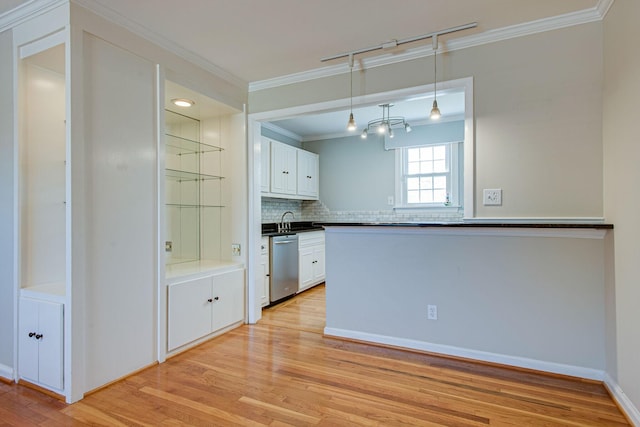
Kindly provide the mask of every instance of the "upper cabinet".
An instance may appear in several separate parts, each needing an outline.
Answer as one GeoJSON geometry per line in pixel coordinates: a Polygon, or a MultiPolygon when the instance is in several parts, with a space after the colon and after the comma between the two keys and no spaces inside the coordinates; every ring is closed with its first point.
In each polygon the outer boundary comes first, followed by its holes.
{"type": "Polygon", "coordinates": [[[319,179],[318,175],[319,165],[319,155],[273,140],[262,137],[262,178],[261,187],[263,196],[278,198],[283,198],[309,200],[319,200],[319,179]]]}
{"type": "Polygon", "coordinates": [[[297,185],[297,148],[285,144],[273,141],[271,143],[271,183],[270,188],[272,193],[296,195],[297,185]]]}
{"type": "Polygon", "coordinates": [[[298,150],[297,157],[298,172],[297,177],[297,193],[302,196],[308,196],[313,199],[318,199],[319,193],[318,168],[319,168],[319,156],[316,154],[308,151],[298,150]]]}

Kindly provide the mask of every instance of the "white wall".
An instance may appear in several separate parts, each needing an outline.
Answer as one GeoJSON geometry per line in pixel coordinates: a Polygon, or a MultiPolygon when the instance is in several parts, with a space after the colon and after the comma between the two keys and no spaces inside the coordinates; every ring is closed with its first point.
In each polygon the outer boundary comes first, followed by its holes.
{"type": "Polygon", "coordinates": [[[637,53],[637,42],[640,38],[640,29],[637,24],[637,18],[640,14],[640,2],[620,0],[613,4],[604,21],[604,127],[603,131],[604,153],[604,204],[606,220],[615,224],[615,241],[613,246],[614,274],[610,278],[609,286],[615,285],[615,315],[612,326],[615,336],[608,349],[608,372],[617,382],[635,408],[635,421],[640,423],[640,338],[639,332],[640,314],[638,307],[640,295],[640,223],[637,216],[640,211],[640,194],[638,190],[640,179],[640,169],[637,162],[640,157],[640,139],[638,135],[637,121],[640,114],[638,103],[640,96],[640,57],[637,53]]]}
{"type": "MultiPolygon", "coordinates": [[[[486,207],[476,204],[478,217],[602,217],[602,148],[601,144],[602,23],[596,22],[446,53],[439,57],[439,79],[450,80],[472,76],[474,81],[475,135],[476,158],[466,160],[475,162],[475,200],[481,200],[482,188],[503,188],[503,203],[502,207],[486,207]]],[[[250,114],[346,98],[347,74],[339,75],[250,93],[250,114]]],[[[432,57],[371,69],[354,74],[354,92],[356,96],[418,86],[432,83],[429,71],[432,57]]],[[[367,159],[351,159],[365,163],[367,159]]]]}
{"type": "Polygon", "coordinates": [[[86,162],[89,173],[87,177],[88,217],[87,238],[87,279],[85,317],[86,390],[90,390],[152,363],[156,358],[156,243],[157,218],[156,141],[155,64],[86,33],[83,41],[85,74],[84,93],[86,162]]]}
{"type": "Polygon", "coordinates": [[[13,66],[12,35],[11,31],[0,32],[0,375],[12,379],[14,362],[14,273],[14,258],[13,254],[14,230],[14,179],[13,100],[13,66]]]}
{"type": "Polygon", "coordinates": [[[463,229],[329,227],[326,234],[327,298],[326,333],[336,332],[356,339],[385,340],[390,344],[444,352],[454,349],[453,354],[581,376],[596,377],[605,369],[604,234],[595,233],[587,237],[579,232],[574,235],[537,237],[536,233],[546,234],[547,230],[463,229]],[[438,320],[427,320],[428,304],[437,305],[438,320]]]}

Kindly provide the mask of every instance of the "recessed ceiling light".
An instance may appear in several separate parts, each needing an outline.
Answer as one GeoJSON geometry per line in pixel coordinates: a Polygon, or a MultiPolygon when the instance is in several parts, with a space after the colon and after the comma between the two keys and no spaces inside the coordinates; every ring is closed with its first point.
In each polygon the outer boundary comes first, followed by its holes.
{"type": "Polygon", "coordinates": [[[194,105],[195,103],[194,101],[189,99],[183,98],[176,98],[171,100],[172,103],[177,106],[182,107],[190,107],[194,105]]]}

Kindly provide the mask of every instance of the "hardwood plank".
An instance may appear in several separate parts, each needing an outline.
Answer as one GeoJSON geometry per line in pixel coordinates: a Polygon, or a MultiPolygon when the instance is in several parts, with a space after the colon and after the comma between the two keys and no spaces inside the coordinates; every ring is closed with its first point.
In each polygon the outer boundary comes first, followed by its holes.
{"type": "Polygon", "coordinates": [[[0,383],[0,425],[14,426],[35,425],[211,426],[244,425],[283,427],[290,426],[489,426],[625,426],[629,424],[601,383],[429,354],[324,337],[324,286],[317,286],[281,304],[264,310],[262,320],[256,325],[245,325],[169,359],[166,363],[149,368],[89,395],[79,403],[69,405],[20,385],[0,383]]]}

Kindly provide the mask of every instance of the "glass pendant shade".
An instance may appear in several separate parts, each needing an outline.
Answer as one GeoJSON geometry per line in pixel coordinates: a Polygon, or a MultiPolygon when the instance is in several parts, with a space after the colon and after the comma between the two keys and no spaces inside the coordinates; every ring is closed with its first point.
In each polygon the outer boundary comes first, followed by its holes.
{"type": "Polygon", "coordinates": [[[353,113],[350,113],[350,114],[347,126],[347,130],[350,131],[355,131],[357,128],[353,113]]]}
{"type": "Polygon", "coordinates": [[[434,99],[433,104],[433,106],[430,114],[430,118],[434,120],[436,120],[440,118],[442,116],[438,107],[437,100],[434,99]]]}

